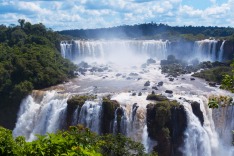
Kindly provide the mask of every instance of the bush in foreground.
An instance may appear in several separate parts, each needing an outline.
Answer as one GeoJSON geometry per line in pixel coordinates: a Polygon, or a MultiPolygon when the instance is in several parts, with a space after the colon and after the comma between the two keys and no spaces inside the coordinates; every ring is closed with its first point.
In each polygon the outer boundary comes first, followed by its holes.
{"type": "Polygon", "coordinates": [[[38,156],[46,156],[48,155],[53,156],[57,155],[70,156],[99,156],[103,155],[105,156],[109,155],[118,156],[123,156],[140,155],[138,156],[146,155],[144,152],[144,148],[142,144],[135,142],[128,138],[120,134],[116,135],[109,134],[104,136],[100,136],[94,133],[90,132],[90,130],[80,125],[70,127],[68,131],[59,131],[56,133],[49,133],[45,136],[37,135],[37,140],[30,142],[26,142],[24,137],[21,136],[14,139],[11,131],[0,127],[0,155],[13,156],[29,155],[38,156]]]}

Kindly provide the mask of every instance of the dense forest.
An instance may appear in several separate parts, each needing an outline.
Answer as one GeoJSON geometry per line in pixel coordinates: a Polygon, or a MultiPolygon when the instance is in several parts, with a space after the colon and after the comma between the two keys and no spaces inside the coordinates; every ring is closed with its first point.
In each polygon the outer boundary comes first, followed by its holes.
{"type": "Polygon", "coordinates": [[[129,39],[127,38],[146,39],[163,39],[178,40],[182,39],[193,40],[198,40],[207,38],[212,37],[221,38],[230,40],[234,40],[234,28],[230,27],[223,27],[211,26],[207,27],[203,26],[171,26],[164,24],[150,23],[146,23],[144,24],[130,25],[126,25],[108,28],[91,29],[87,29],[65,30],[58,32],[61,34],[65,35],[69,35],[73,37],[84,39],[97,39],[104,38],[102,39],[115,38],[124,38],[129,39]]]}
{"type": "Polygon", "coordinates": [[[40,89],[66,81],[67,79],[75,76],[73,71],[76,69],[76,66],[67,60],[61,57],[59,51],[60,47],[59,44],[63,37],[57,33],[52,31],[51,29],[47,29],[43,24],[32,24],[21,19],[18,21],[20,25],[14,26],[10,26],[0,25],[0,96],[0,125],[3,125],[8,128],[13,128],[12,121],[16,116],[20,102],[24,97],[34,89],[40,89]]]}

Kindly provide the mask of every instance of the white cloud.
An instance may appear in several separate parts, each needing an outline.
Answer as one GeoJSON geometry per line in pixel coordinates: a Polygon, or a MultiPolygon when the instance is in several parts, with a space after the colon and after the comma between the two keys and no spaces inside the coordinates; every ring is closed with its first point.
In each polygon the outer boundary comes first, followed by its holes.
{"type": "Polygon", "coordinates": [[[86,28],[107,27],[126,24],[134,24],[154,21],[158,23],[165,22],[170,25],[187,25],[191,24],[196,25],[207,25],[230,26],[233,24],[232,16],[234,17],[233,9],[234,11],[234,0],[229,0],[225,3],[218,5],[216,0],[205,0],[212,2],[212,5],[204,9],[195,8],[195,6],[183,5],[182,0],[109,0],[72,0],[74,1],[66,0],[55,0],[53,1],[43,0],[38,1],[22,0],[17,1],[5,0],[0,1],[0,12],[1,24],[17,23],[18,18],[23,18],[31,22],[36,23],[42,22],[47,26],[58,30],[65,29],[86,28]]]}

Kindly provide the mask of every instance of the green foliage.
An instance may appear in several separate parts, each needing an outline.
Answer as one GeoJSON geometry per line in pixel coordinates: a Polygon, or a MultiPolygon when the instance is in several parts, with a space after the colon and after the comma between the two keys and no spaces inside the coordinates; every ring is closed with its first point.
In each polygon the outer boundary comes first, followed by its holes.
{"type": "Polygon", "coordinates": [[[92,100],[96,98],[96,96],[90,95],[77,95],[73,96],[67,100],[67,104],[70,105],[74,106],[78,106],[82,107],[82,105],[86,102],[84,101],[91,100],[92,100]]]}
{"type": "Polygon", "coordinates": [[[221,105],[221,107],[225,107],[231,105],[233,105],[232,101],[233,103],[233,101],[232,97],[227,96],[223,96],[222,95],[218,96],[211,96],[210,95],[208,104],[209,108],[219,108],[221,105]]]}
{"type": "Polygon", "coordinates": [[[195,73],[191,76],[202,78],[208,80],[206,81],[211,81],[215,82],[220,83],[223,81],[223,75],[230,73],[231,69],[230,67],[222,66],[218,66],[220,67],[215,67],[210,69],[206,69],[201,71],[197,73],[195,73]]]}
{"type": "Polygon", "coordinates": [[[43,24],[32,24],[20,18],[19,22],[20,26],[12,26],[8,27],[0,24],[0,100],[0,124],[12,129],[14,125],[19,105],[22,99],[34,89],[40,89],[61,83],[65,81],[69,78],[74,77],[74,71],[76,68],[76,66],[67,60],[62,57],[59,52],[60,48],[60,41],[64,39],[64,37],[55,32],[54,33],[51,29],[47,29],[43,24]]]}
{"type": "MultiPolygon", "coordinates": [[[[156,103],[155,105],[155,109],[156,113],[155,120],[156,120],[158,124],[157,124],[159,129],[164,128],[166,128],[166,125],[169,121],[171,117],[171,109],[177,107],[179,107],[179,105],[176,101],[164,100],[166,101],[161,101],[156,103]]],[[[165,129],[164,131],[166,131],[165,129]]],[[[166,132],[165,134],[167,134],[166,132]]]]}
{"type": "Polygon", "coordinates": [[[18,97],[20,100],[20,98],[25,96],[29,94],[33,88],[33,86],[31,82],[27,81],[23,81],[16,85],[15,86],[13,90],[13,95],[14,97],[18,97]]]}
{"type": "Polygon", "coordinates": [[[112,152],[115,156],[127,156],[140,155],[144,155],[144,148],[142,144],[140,143],[135,142],[130,139],[131,138],[126,138],[126,137],[120,134],[115,135],[109,134],[102,137],[102,138],[104,142],[103,146],[102,144],[102,149],[103,155],[107,155],[105,156],[111,155],[112,152]]]}
{"type": "Polygon", "coordinates": [[[12,134],[10,130],[5,129],[1,127],[0,128],[0,155],[13,155],[14,153],[14,149],[15,143],[13,137],[12,139],[12,134]]]}
{"type": "Polygon", "coordinates": [[[68,35],[79,38],[86,39],[97,39],[104,38],[106,39],[115,37],[124,38],[150,39],[168,39],[172,41],[179,40],[186,40],[190,41],[199,40],[211,37],[218,37],[227,40],[234,40],[234,29],[230,27],[219,27],[215,26],[215,27],[210,26],[206,27],[202,26],[170,26],[165,24],[159,23],[155,23],[151,22],[151,23],[138,24],[134,25],[126,25],[115,27],[109,28],[93,29],[89,29],[83,30],[85,29],[75,30],[65,30],[58,32],[61,34],[68,35]],[[138,32],[140,33],[135,33],[138,32]]]}
{"type": "Polygon", "coordinates": [[[210,99],[212,100],[209,100],[208,104],[209,108],[218,108],[219,107],[219,103],[214,99],[210,99]]]}
{"type": "Polygon", "coordinates": [[[119,134],[117,135],[113,135],[109,134],[104,136],[98,136],[97,134],[90,132],[90,130],[80,125],[76,126],[70,127],[68,131],[59,131],[56,133],[49,133],[44,136],[38,135],[37,140],[30,142],[26,142],[24,137],[21,136],[14,139],[10,130],[5,129],[0,127],[0,155],[11,156],[20,156],[24,155],[33,156],[45,156],[49,155],[54,156],[98,156],[105,155],[122,156],[127,155],[125,156],[138,155],[146,155],[144,152],[144,148],[142,144],[135,142],[128,138],[124,136],[119,134]]]}
{"type": "Polygon", "coordinates": [[[154,94],[149,94],[146,99],[147,100],[152,100],[159,101],[163,101],[167,100],[167,97],[163,96],[164,95],[154,94]]]}
{"type": "Polygon", "coordinates": [[[205,35],[200,33],[200,34],[195,35],[191,34],[181,34],[180,37],[186,40],[193,41],[206,39],[207,37],[205,35]]]}
{"type": "Polygon", "coordinates": [[[19,22],[20,26],[8,27],[0,24],[0,100],[0,112],[3,107],[13,108],[18,106],[20,101],[28,94],[34,89],[40,89],[61,83],[75,76],[74,73],[76,66],[67,60],[62,57],[59,52],[60,47],[59,44],[63,37],[57,33],[51,30],[46,28],[43,24],[32,24],[20,18],[19,22]]]}
{"type": "Polygon", "coordinates": [[[234,62],[229,66],[231,67],[231,71],[225,74],[224,75],[222,82],[221,88],[224,89],[228,90],[232,92],[234,92],[234,62]]]}

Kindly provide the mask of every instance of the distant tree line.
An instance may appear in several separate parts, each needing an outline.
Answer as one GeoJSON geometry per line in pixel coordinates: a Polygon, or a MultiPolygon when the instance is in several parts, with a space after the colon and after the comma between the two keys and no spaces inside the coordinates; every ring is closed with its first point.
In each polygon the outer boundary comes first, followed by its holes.
{"type": "Polygon", "coordinates": [[[150,23],[141,24],[133,25],[126,25],[108,28],[90,29],[83,29],[67,30],[59,31],[60,34],[67,35],[78,38],[83,39],[92,39],[107,38],[105,39],[112,38],[126,38],[147,39],[169,39],[176,40],[181,39],[194,40],[207,38],[212,37],[230,39],[234,39],[234,28],[230,27],[226,27],[208,26],[209,27],[201,26],[171,26],[164,24],[160,23],[160,24],[155,23],[150,23]]]}

